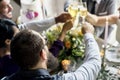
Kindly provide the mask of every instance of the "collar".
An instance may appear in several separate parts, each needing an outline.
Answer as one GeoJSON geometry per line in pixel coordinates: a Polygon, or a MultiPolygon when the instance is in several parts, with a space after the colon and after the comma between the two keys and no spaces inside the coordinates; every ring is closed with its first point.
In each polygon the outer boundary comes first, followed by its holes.
{"type": "Polygon", "coordinates": [[[39,69],[35,70],[21,70],[18,72],[20,75],[27,76],[37,76],[50,77],[50,76],[49,72],[45,69],[39,69]]]}
{"type": "Polygon", "coordinates": [[[93,0],[91,1],[96,1],[98,3],[96,4],[100,4],[101,0],[93,0]]]}
{"type": "Polygon", "coordinates": [[[4,77],[4,80],[14,80],[12,79],[17,80],[19,79],[20,80],[27,80],[25,79],[29,80],[27,79],[35,80],[39,80],[37,79],[42,80],[53,80],[54,77],[50,76],[49,72],[45,69],[38,69],[34,70],[21,70],[17,72],[10,76],[6,77],[4,77]]]}

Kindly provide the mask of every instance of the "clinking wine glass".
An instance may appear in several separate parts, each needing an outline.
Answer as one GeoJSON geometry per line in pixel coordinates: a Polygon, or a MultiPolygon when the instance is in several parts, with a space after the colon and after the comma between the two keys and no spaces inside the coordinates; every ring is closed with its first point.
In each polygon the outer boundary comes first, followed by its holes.
{"type": "Polygon", "coordinates": [[[68,11],[72,17],[74,22],[73,27],[72,29],[76,28],[78,23],[77,21],[78,13],[78,2],[77,1],[73,1],[73,3],[72,1],[68,8],[68,11]]]}
{"type": "Polygon", "coordinates": [[[80,17],[82,17],[82,23],[86,22],[85,21],[85,19],[87,15],[87,6],[86,2],[82,2],[82,6],[81,4],[79,5],[78,10],[80,17]]]}
{"type": "Polygon", "coordinates": [[[68,11],[73,18],[75,19],[77,15],[78,11],[78,2],[75,1],[71,3],[68,8],[68,11]]]}

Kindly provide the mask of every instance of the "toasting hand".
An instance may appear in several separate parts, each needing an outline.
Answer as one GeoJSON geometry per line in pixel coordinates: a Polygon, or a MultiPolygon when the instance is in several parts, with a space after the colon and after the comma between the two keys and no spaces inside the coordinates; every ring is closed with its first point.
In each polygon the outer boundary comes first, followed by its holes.
{"type": "Polygon", "coordinates": [[[82,25],[82,32],[83,34],[88,33],[92,33],[93,35],[94,31],[94,28],[90,23],[86,22],[82,25]]]}
{"type": "Polygon", "coordinates": [[[61,23],[59,22],[63,23],[66,22],[71,19],[72,19],[71,15],[68,13],[62,13],[62,14],[56,17],[55,19],[56,23],[61,23]]]}

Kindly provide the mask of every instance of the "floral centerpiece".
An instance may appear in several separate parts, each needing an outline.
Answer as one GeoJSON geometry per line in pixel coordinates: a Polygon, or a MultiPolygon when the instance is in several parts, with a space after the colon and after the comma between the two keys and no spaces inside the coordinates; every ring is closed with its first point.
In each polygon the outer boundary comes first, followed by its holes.
{"type": "MultiPolygon", "coordinates": [[[[83,40],[83,35],[81,31],[81,27],[79,27],[75,29],[71,29],[71,30],[67,32],[66,36],[63,42],[64,42],[64,49],[59,53],[58,60],[62,65],[60,69],[63,68],[66,72],[67,70],[74,71],[76,66],[77,66],[77,61],[79,61],[79,64],[81,59],[81,62],[84,57],[84,52],[85,46],[83,40]],[[70,65],[70,68],[66,70],[64,66],[65,65],[70,65]],[[73,68],[74,66],[74,70],[73,68]]],[[[44,35],[47,37],[48,43],[49,48],[58,37],[62,29],[63,24],[57,24],[59,25],[55,25],[51,27],[51,28],[44,32],[44,35]]]]}

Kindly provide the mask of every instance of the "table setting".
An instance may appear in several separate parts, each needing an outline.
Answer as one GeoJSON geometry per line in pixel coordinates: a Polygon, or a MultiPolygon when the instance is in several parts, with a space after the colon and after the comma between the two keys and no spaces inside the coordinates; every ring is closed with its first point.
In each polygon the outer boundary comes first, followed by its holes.
{"type": "Polygon", "coordinates": [[[108,26],[109,22],[108,24],[108,19],[106,16],[106,23],[105,30],[104,39],[101,39],[99,38],[96,40],[100,48],[101,60],[102,58],[101,71],[100,70],[99,74],[97,78],[97,80],[120,80],[120,73],[119,75],[120,69],[120,64],[119,66],[120,60],[120,45],[113,45],[108,43],[108,38],[107,40],[108,34],[108,26]]]}
{"type": "Polygon", "coordinates": [[[102,57],[101,55],[102,61],[101,70],[98,76],[97,80],[120,80],[120,60],[119,62],[120,58],[119,55],[120,51],[119,53],[120,46],[118,45],[119,46],[115,46],[107,45],[107,47],[104,53],[103,49],[102,51],[101,49],[102,57]]]}

